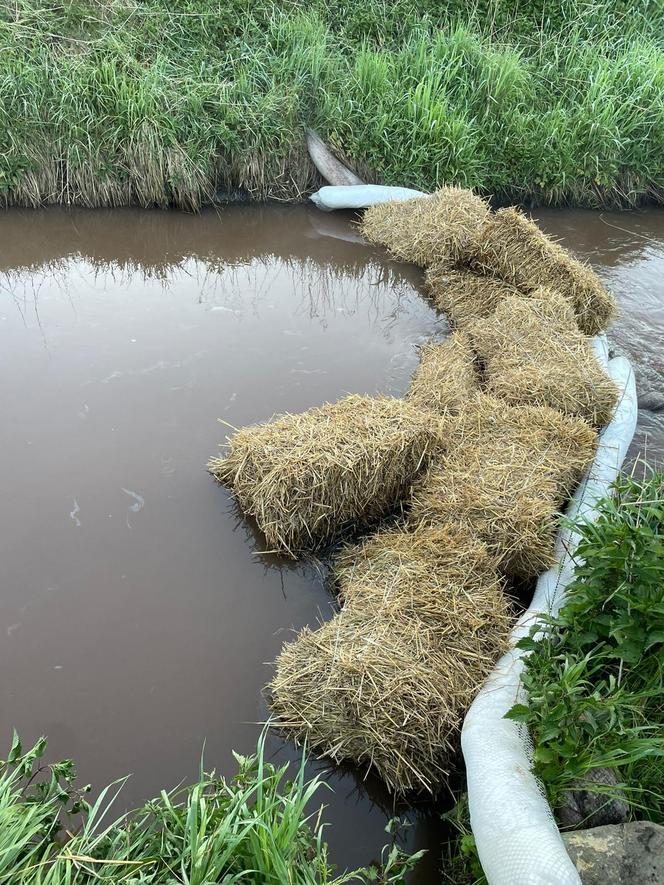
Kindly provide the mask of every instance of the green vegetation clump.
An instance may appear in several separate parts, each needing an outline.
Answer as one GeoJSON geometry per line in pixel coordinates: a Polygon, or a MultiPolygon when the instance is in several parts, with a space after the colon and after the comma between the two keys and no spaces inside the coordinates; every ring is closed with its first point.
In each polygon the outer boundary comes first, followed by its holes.
{"type": "Polygon", "coordinates": [[[0,198],[7,204],[76,203],[84,205],[171,205],[193,208],[238,188],[257,198],[296,199],[319,183],[305,149],[304,127],[311,126],[352,161],[367,179],[431,190],[445,182],[473,187],[504,200],[592,205],[630,205],[664,196],[664,8],[660,0],[479,0],[474,4],[428,0],[308,0],[141,0],[16,0],[0,7],[0,198]]]}
{"type": "Polygon", "coordinates": [[[113,820],[109,816],[123,782],[106,787],[92,806],[84,799],[88,788],[79,791],[74,785],[75,774],[71,760],[46,766],[42,761],[46,743],[43,738],[25,754],[16,735],[7,761],[0,762],[0,884],[5,885],[97,885],[101,882],[132,885],[194,885],[249,883],[256,885],[342,885],[347,882],[371,882],[398,885],[424,852],[407,857],[395,844],[384,850],[383,865],[334,875],[328,859],[321,818],[322,806],[311,815],[305,810],[322,783],[318,777],[306,782],[303,759],[293,781],[287,780],[288,765],[275,767],[264,760],[264,734],[254,755],[246,757],[235,755],[239,771],[231,781],[201,770],[198,783],[161,794],[142,808],[113,820]]]}
{"type": "Polygon", "coordinates": [[[594,523],[582,521],[573,527],[582,535],[577,554],[579,562],[563,608],[556,617],[546,620],[543,635],[536,637],[538,629],[518,644],[529,652],[522,681],[528,695],[527,705],[515,705],[507,716],[528,726],[535,745],[534,770],[545,786],[553,808],[561,806],[565,792],[574,787],[612,794],[612,788],[591,783],[593,770],[608,768],[616,772],[620,795],[628,800],[636,816],[664,823],[664,507],[664,473],[654,473],[644,478],[620,477],[614,485],[614,496],[601,502],[599,519],[594,523]]]}

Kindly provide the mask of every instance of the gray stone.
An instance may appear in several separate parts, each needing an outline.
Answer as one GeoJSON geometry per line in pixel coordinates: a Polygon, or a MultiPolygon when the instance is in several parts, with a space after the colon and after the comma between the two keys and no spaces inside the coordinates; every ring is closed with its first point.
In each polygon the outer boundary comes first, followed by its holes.
{"type": "Polygon", "coordinates": [[[664,881],[664,827],[650,822],[632,822],[623,824],[602,826],[587,830],[565,833],[563,837],[567,850],[579,873],[583,885],[662,885],[664,881]]]}
{"type": "Polygon", "coordinates": [[[556,815],[562,826],[568,829],[583,829],[611,824],[623,823],[628,820],[630,808],[621,789],[614,768],[597,768],[588,770],[583,780],[563,795],[561,805],[556,811],[556,815]]]}

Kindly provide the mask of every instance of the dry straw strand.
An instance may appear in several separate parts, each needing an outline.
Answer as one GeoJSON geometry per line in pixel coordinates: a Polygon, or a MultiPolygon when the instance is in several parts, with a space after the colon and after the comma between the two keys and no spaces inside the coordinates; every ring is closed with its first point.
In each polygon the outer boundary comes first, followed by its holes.
{"type": "Polygon", "coordinates": [[[480,236],[471,243],[468,255],[477,269],[484,273],[493,274],[527,293],[544,285],[561,293],[573,307],[579,327],[586,335],[595,335],[606,328],[616,312],[615,300],[607,291],[595,273],[586,265],[575,259],[563,248],[544,233],[537,224],[514,207],[499,210],[487,220],[480,236]]]}
{"type": "Polygon", "coordinates": [[[478,378],[473,350],[467,336],[460,332],[455,332],[444,341],[440,343],[429,342],[422,347],[420,353],[420,363],[413,376],[408,395],[410,402],[419,407],[443,414],[457,410],[478,388],[478,378]]]}
{"type": "Polygon", "coordinates": [[[418,617],[432,629],[439,629],[441,639],[456,631],[455,605],[467,603],[468,594],[492,593],[503,586],[497,572],[497,559],[473,531],[453,523],[436,526],[421,525],[411,529],[402,526],[378,532],[359,543],[346,545],[335,557],[332,572],[342,605],[365,613],[387,618],[418,617]]]}
{"type": "Polygon", "coordinates": [[[446,185],[428,196],[418,197],[411,200],[378,204],[367,209],[360,223],[360,229],[363,236],[372,243],[386,247],[394,258],[424,266],[436,262],[455,262],[467,253],[471,242],[478,234],[489,215],[488,204],[470,190],[446,185]]]}
{"type": "Polygon", "coordinates": [[[394,398],[351,395],[337,402],[297,414],[286,414],[267,423],[243,428],[232,437],[227,456],[209,460],[208,469],[219,481],[228,485],[245,513],[254,516],[270,547],[294,556],[299,551],[323,546],[352,526],[381,516],[393,508],[408,493],[411,481],[423,467],[440,442],[441,417],[424,412],[406,401],[394,398]]]}
{"type": "Polygon", "coordinates": [[[487,392],[514,404],[547,405],[569,415],[582,417],[595,426],[602,426],[610,420],[617,400],[618,392],[616,386],[603,370],[587,338],[577,330],[572,309],[561,295],[541,288],[529,299],[508,297],[500,304],[491,318],[479,321],[468,327],[468,333],[485,368],[487,392]]]}

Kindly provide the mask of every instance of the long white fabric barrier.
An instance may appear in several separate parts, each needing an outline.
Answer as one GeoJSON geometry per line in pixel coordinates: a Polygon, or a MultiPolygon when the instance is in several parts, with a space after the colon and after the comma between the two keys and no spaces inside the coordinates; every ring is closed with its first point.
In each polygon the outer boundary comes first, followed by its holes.
{"type": "Polygon", "coordinates": [[[319,208],[326,211],[331,211],[337,209],[357,209],[366,208],[372,205],[394,201],[404,201],[416,197],[427,196],[423,192],[403,187],[392,187],[379,185],[364,184],[360,185],[336,186],[324,186],[310,197],[311,201],[319,208]]]}
{"type": "MultiPolygon", "coordinates": [[[[566,851],[547,800],[531,770],[532,747],[526,727],[503,717],[514,704],[525,700],[520,678],[524,665],[524,652],[513,647],[499,661],[467,713],[462,732],[462,748],[466,766],[471,824],[483,870],[490,885],[580,885],[581,880],[566,851]]],[[[634,375],[629,361],[623,357],[608,358],[608,349],[603,335],[594,341],[596,354],[620,389],[621,395],[612,420],[602,431],[596,458],[570,503],[567,513],[570,517],[595,518],[597,501],[606,496],[610,485],[619,473],[636,428],[637,402],[634,375]]],[[[557,537],[556,564],[539,578],[531,605],[518,621],[512,633],[512,645],[526,635],[541,613],[557,613],[564,600],[565,590],[573,576],[575,548],[580,540],[578,534],[563,528],[557,537]]]]}

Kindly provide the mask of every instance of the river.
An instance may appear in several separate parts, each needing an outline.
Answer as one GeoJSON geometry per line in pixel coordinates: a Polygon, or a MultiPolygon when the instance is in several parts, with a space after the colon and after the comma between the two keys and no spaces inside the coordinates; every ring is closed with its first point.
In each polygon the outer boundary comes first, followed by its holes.
{"type": "MultiPolygon", "coordinates": [[[[266,419],[278,411],[298,411],[350,392],[402,394],[417,363],[416,345],[448,329],[422,296],[421,273],[362,243],[346,214],[326,215],[308,207],[236,206],[194,215],[133,210],[13,210],[0,214],[0,378],[2,474],[0,556],[4,571],[0,601],[0,738],[8,748],[14,726],[27,744],[45,732],[51,758],[74,757],[82,780],[98,787],[131,772],[121,804],[130,807],[196,773],[204,740],[206,765],[231,773],[231,750],[250,751],[268,711],[261,693],[281,643],[300,627],[331,616],[331,604],[321,573],[312,565],[293,564],[263,553],[262,540],[204,468],[232,427],[266,419]]],[[[543,227],[590,261],[621,301],[621,315],[609,337],[635,360],[641,392],[664,394],[664,211],[652,210],[629,214],[550,210],[537,213],[543,227]]],[[[328,777],[334,792],[325,794],[332,859],[343,868],[377,859],[393,809],[381,786],[350,771],[331,770],[328,777]]],[[[424,805],[409,812],[408,847],[433,849],[414,882],[437,882],[441,829],[438,817],[439,808],[424,805]]],[[[642,411],[631,456],[664,457],[664,412],[642,411]]],[[[268,745],[272,759],[296,759],[298,753],[274,735],[268,745]]]]}

